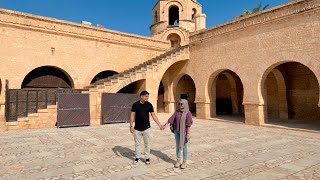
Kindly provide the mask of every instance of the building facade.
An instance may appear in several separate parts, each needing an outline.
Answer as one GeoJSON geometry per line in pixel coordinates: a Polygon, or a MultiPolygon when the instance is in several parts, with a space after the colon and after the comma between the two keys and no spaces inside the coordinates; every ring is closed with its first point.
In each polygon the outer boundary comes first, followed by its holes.
{"type": "Polygon", "coordinates": [[[206,16],[202,11],[202,6],[195,0],[158,0],[152,11],[153,22],[150,27],[151,37],[145,37],[111,30],[84,24],[80,24],[2,9],[0,11],[0,93],[0,126],[1,130],[53,127],[56,121],[57,107],[53,106],[45,110],[13,122],[5,122],[5,90],[6,80],[10,81],[8,86],[13,89],[60,88],[82,89],[86,87],[90,97],[91,125],[99,125],[101,116],[101,93],[108,92],[138,93],[145,89],[151,93],[150,100],[159,112],[171,113],[175,110],[176,104],[181,97],[189,100],[191,110],[196,117],[204,119],[219,117],[240,119],[247,124],[260,125],[270,122],[292,122],[299,121],[307,123],[320,122],[319,95],[320,63],[320,0],[298,0],[291,2],[210,28],[206,28],[206,16]]]}

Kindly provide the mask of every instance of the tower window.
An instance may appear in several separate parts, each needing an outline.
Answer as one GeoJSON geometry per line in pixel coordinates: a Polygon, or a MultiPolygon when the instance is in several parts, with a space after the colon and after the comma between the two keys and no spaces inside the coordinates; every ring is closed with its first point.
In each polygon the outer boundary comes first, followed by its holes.
{"type": "Polygon", "coordinates": [[[172,26],[179,26],[179,8],[176,6],[171,6],[169,9],[169,25],[172,26]]]}
{"type": "Polygon", "coordinates": [[[194,8],[193,7],[192,14],[192,20],[194,20],[196,15],[197,15],[197,10],[194,8]]]}
{"type": "Polygon", "coordinates": [[[155,11],[154,16],[154,23],[158,22],[158,11],[155,11]]]}

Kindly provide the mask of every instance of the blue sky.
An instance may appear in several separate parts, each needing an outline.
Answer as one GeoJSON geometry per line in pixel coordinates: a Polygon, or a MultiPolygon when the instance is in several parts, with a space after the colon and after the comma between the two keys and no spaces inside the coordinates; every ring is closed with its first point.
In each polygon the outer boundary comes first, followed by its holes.
{"type": "MultiPolygon", "coordinates": [[[[136,0],[138,1],[130,0],[0,0],[0,8],[15,10],[28,13],[76,22],[80,23],[82,20],[92,22],[93,25],[100,24],[109,29],[117,30],[141,35],[150,36],[149,27],[151,24],[152,18],[151,11],[157,0],[136,0]]],[[[203,5],[203,11],[207,16],[207,27],[209,27],[226,22],[242,12],[246,8],[251,10],[261,2],[263,5],[268,4],[272,7],[289,1],[291,0],[199,0],[197,1],[203,5]]]]}

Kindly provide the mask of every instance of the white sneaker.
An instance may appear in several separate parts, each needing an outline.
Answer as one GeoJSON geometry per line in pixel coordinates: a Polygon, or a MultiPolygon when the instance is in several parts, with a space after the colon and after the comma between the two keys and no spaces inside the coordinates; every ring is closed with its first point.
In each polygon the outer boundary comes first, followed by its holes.
{"type": "Polygon", "coordinates": [[[173,166],[176,168],[180,168],[181,164],[181,161],[179,160],[177,160],[176,164],[173,166]]]}
{"type": "Polygon", "coordinates": [[[186,169],[187,167],[187,161],[183,161],[183,163],[181,165],[181,169],[186,169]]]}

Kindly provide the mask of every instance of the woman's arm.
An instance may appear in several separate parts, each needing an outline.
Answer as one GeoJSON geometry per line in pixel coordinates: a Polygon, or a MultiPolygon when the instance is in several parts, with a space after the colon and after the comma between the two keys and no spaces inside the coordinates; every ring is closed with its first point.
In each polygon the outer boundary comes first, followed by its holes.
{"type": "Polygon", "coordinates": [[[193,123],[192,115],[191,112],[188,112],[186,116],[186,125],[187,127],[191,127],[193,123]]]}
{"type": "Polygon", "coordinates": [[[173,113],[173,114],[168,120],[165,125],[165,126],[169,124],[173,124],[174,122],[174,118],[175,120],[176,113],[173,113]]]}
{"type": "Polygon", "coordinates": [[[187,141],[189,141],[191,136],[191,133],[190,135],[191,131],[190,129],[192,128],[188,127],[187,126],[186,133],[186,137],[187,141]]]}

